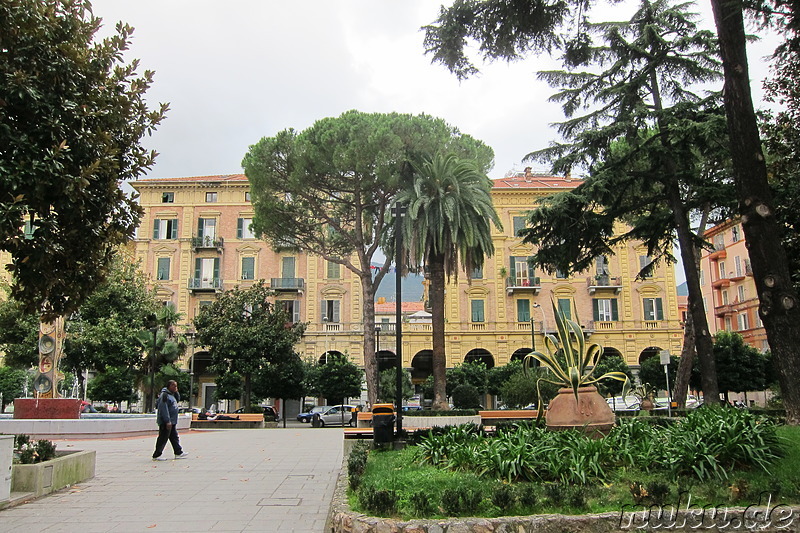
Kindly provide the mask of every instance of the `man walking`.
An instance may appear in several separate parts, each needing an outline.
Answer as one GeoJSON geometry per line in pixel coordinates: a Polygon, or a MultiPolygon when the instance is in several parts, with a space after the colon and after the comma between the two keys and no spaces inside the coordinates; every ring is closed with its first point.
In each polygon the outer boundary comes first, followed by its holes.
{"type": "Polygon", "coordinates": [[[171,443],[176,460],[188,457],[187,453],[183,451],[179,441],[179,437],[177,432],[178,412],[178,402],[180,399],[177,382],[171,379],[162,390],[157,401],[157,423],[159,428],[159,432],[154,452],[152,457],[153,461],[163,461],[167,459],[161,456],[168,439],[171,443]]]}

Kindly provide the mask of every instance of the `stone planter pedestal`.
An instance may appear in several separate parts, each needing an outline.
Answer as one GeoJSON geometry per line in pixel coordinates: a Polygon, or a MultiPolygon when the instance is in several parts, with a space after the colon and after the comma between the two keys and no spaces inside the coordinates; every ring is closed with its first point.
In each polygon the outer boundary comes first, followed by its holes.
{"type": "Polygon", "coordinates": [[[11,487],[11,492],[27,493],[35,498],[94,477],[95,473],[96,451],[76,451],[64,453],[52,460],[34,464],[16,464],[12,466],[11,487]]]}

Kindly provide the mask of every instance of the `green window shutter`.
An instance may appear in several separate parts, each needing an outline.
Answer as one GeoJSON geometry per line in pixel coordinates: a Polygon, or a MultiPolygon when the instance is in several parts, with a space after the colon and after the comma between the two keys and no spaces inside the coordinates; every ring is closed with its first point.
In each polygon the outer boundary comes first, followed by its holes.
{"type": "Polygon", "coordinates": [[[509,275],[512,279],[512,280],[516,279],[516,256],[510,256],[510,264],[509,275]]]}
{"type": "Polygon", "coordinates": [[[198,221],[197,232],[197,237],[199,238],[203,238],[204,236],[204,219],[199,217],[198,221]]]}
{"type": "Polygon", "coordinates": [[[611,299],[612,319],[613,321],[617,321],[619,320],[618,307],[618,303],[617,299],[611,299]]]}
{"type": "Polygon", "coordinates": [[[153,232],[153,239],[159,239],[159,237],[160,219],[154,219],[153,232]]]}
{"type": "Polygon", "coordinates": [[[295,299],[292,303],[293,320],[294,324],[300,322],[300,301],[295,299]]]}
{"type": "Polygon", "coordinates": [[[157,280],[170,280],[170,258],[158,258],[157,265],[157,280]]]}
{"type": "Polygon", "coordinates": [[[594,299],[592,300],[593,306],[593,320],[597,322],[598,321],[600,321],[599,305],[599,301],[598,299],[594,299]]]}
{"type": "Polygon", "coordinates": [[[525,228],[525,217],[519,216],[514,216],[513,219],[513,232],[514,236],[518,236],[518,233],[520,230],[525,228]]]}
{"type": "Polygon", "coordinates": [[[172,226],[171,237],[169,237],[173,240],[178,238],[178,220],[173,218],[172,222],[172,226]]]}
{"type": "Polygon", "coordinates": [[[237,239],[242,239],[243,237],[243,225],[244,219],[242,218],[238,218],[237,221],[237,239]]]}
{"type": "Polygon", "coordinates": [[[213,276],[214,280],[219,279],[220,274],[219,269],[219,258],[214,258],[213,276]]]}
{"type": "Polygon", "coordinates": [[[333,303],[333,322],[335,323],[339,323],[340,321],[340,301],[336,300],[335,300],[331,303],[333,303]]]}
{"type": "Polygon", "coordinates": [[[327,301],[325,300],[321,300],[321,310],[320,317],[321,315],[321,319],[323,322],[326,317],[327,319],[327,301]]]}
{"type": "Polygon", "coordinates": [[[295,257],[282,257],[282,278],[295,278],[295,257]]]}
{"type": "Polygon", "coordinates": [[[340,279],[340,265],[337,263],[328,260],[327,267],[327,279],[340,279]]]}
{"type": "Polygon", "coordinates": [[[518,322],[527,322],[531,320],[530,311],[530,300],[526,299],[517,300],[517,310],[518,322]]]}
{"type": "Polygon", "coordinates": [[[529,275],[529,279],[531,283],[531,285],[534,285],[535,271],[535,267],[534,258],[533,256],[529,256],[528,255],[527,260],[529,275]]]}
{"type": "Polygon", "coordinates": [[[484,322],[484,300],[471,300],[471,314],[472,322],[484,322]]]}
{"type": "Polygon", "coordinates": [[[196,280],[201,278],[202,266],[202,259],[198,258],[196,258],[195,263],[195,276],[196,280]]]}
{"type": "Polygon", "coordinates": [[[663,320],[664,318],[662,300],[661,298],[657,298],[655,299],[656,309],[656,320],[663,320]]]}
{"type": "Polygon", "coordinates": [[[254,280],[254,275],[255,257],[243,257],[242,260],[242,280],[254,280]]]}
{"type": "Polygon", "coordinates": [[[571,300],[568,298],[558,298],[558,308],[567,319],[571,319],[571,300]]]}

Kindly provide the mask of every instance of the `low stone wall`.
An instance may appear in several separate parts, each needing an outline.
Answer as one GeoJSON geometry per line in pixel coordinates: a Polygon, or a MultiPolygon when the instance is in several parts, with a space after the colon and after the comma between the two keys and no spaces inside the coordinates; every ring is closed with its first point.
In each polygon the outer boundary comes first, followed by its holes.
{"type": "Polygon", "coordinates": [[[471,416],[403,416],[403,428],[412,430],[416,428],[424,428],[450,426],[471,423],[478,425],[481,423],[481,418],[478,414],[471,416]]]}
{"type": "MultiPolygon", "coordinates": [[[[92,414],[88,416],[84,414],[81,419],[74,420],[66,419],[22,419],[0,418],[0,433],[13,435],[24,434],[36,439],[58,440],[63,439],[83,439],[116,438],[138,436],[155,435],[158,431],[154,415],[92,414]]],[[[191,418],[189,414],[178,416],[178,431],[190,429],[191,418]]]]}
{"type": "Polygon", "coordinates": [[[96,451],[77,451],[75,452],[67,452],[52,460],[34,464],[15,464],[12,468],[11,492],[30,493],[35,498],[91,478],[95,476],[96,451]]]}

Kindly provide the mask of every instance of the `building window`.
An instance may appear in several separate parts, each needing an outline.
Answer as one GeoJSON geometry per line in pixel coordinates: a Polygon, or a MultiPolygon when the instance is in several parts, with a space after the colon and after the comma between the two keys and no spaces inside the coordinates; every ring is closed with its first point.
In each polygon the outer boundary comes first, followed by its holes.
{"type": "Polygon", "coordinates": [[[297,300],[281,300],[277,302],[278,306],[287,313],[292,323],[296,323],[300,322],[300,302],[297,300]]]}
{"type": "Polygon", "coordinates": [[[722,304],[723,305],[728,305],[729,301],[728,296],[728,292],[727,290],[723,290],[722,292],[721,290],[722,304]]]}
{"type": "Polygon", "coordinates": [[[534,270],[532,266],[532,257],[522,256],[510,256],[510,273],[511,281],[515,287],[531,286],[534,279],[534,270]]]}
{"type": "Polygon", "coordinates": [[[559,269],[556,269],[555,275],[556,279],[567,279],[568,277],[567,273],[559,269]]]}
{"type": "Polygon", "coordinates": [[[618,312],[618,304],[617,299],[593,299],[593,312],[595,321],[619,321],[618,312]]]}
{"type": "Polygon", "coordinates": [[[282,257],[282,278],[292,278],[292,279],[296,277],[295,261],[295,257],[282,257]]]}
{"type": "Polygon", "coordinates": [[[517,322],[526,322],[530,321],[531,317],[530,310],[530,300],[526,299],[518,299],[517,302],[517,322]]]}
{"type": "Polygon", "coordinates": [[[726,316],[724,320],[724,330],[728,331],[732,331],[732,323],[731,318],[730,316],[726,316]]]}
{"type": "Polygon", "coordinates": [[[747,312],[738,314],[737,318],[738,324],[738,330],[740,331],[749,329],[749,318],[747,312]]]}
{"type": "Polygon", "coordinates": [[[732,227],[732,242],[738,242],[740,239],[740,233],[739,226],[737,225],[732,227]]]}
{"type": "Polygon", "coordinates": [[[327,264],[327,279],[341,279],[341,266],[339,263],[328,261],[327,264]]]}
{"type": "Polygon", "coordinates": [[[164,203],[174,203],[174,192],[165,192],[163,193],[162,194],[162,198],[161,202],[164,203]]]}
{"type": "Polygon", "coordinates": [[[248,191],[244,193],[245,202],[251,202],[251,192],[248,191]]]}
{"type": "Polygon", "coordinates": [[[161,257],[157,259],[157,280],[170,280],[170,257],[161,257]]]}
{"type": "Polygon", "coordinates": [[[483,268],[481,267],[477,267],[472,270],[470,274],[470,279],[483,279],[483,268]]]}
{"type": "Polygon", "coordinates": [[[662,299],[660,298],[643,298],[644,320],[649,321],[659,321],[664,319],[662,299]]]}
{"type": "Polygon", "coordinates": [[[214,282],[219,279],[219,258],[196,258],[195,263],[195,273],[196,283],[193,285],[197,288],[217,288],[214,282]]]}
{"type": "Polygon", "coordinates": [[[719,261],[718,264],[718,274],[719,278],[717,279],[727,279],[725,268],[725,261],[719,261]]]}
{"type": "MultiPolygon", "coordinates": [[[[653,261],[651,257],[647,255],[640,255],[639,260],[640,272],[647,268],[651,265],[653,261]]],[[[654,275],[651,268],[647,273],[641,276],[643,279],[650,278],[654,275]]]]}
{"type": "Polygon", "coordinates": [[[330,323],[340,323],[340,300],[323,300],[322,303],[322,313],[321,313],[323,321],[330,323]]]}
{"type": "Polygon", "coordinates": [[[722,250],[725,248],[724,239],[724,234],[721,233],[714,236],[713,240],[713,244],[714,250],[722,250]]]}
{"type": "Polygon", "coordinates": [[[216,218],[198,218],[198,226],[197,233],[198,237],[204,240],[207,244],[211,244],[216,238],[216,218]]]}
{"type": "Polygon", "coordinates": [[[737,294],[739,302],[744,302],[746,298],[745,297],[745,287],[741,284],[737,289],[737,294]]]}
{"type": "Polygon", "coordinates": [[[206,192],[205,195],[205,199],[206,203],[216,203],[218,198],[218,193],[216,192],[206,192]]]}
{"type": "Polygon", "coordinates": [[[570,298],[558,298],[557,305],[559,310],[566,319],[572,319],[571,313],[572,303],[570,298]]]}
{"type": "Polygon", "coordinates": [[[35,224],[32,224],[30,218],[27,218],[25,221],[23,231],[25,239],[33,239],[36,226],[35,224]]]}
{"type": "Polygon", "coordinates": [[[237,239],[255,239],[256,237],[251,227],[252,225],[252,218],[237,218],[237,239]]]}
{"type": "Polygon", "coordinates": [[[596,276],[608,276],[610,273],[608,264],[608,260],[606,256],[598,256],[595,261],[596,267],[596,276]]]}
{"type": "Polygon", "coordinates": [[[174,240],[178,238],[178,219],[154,219],[153,239],[162,240],[174,240]]]}
{"type": "Polygon", "coordinates": [[[255,257],[242,257],[241,274],[241,280],[253,280],[255,277],[255,257]]]}
{"type": "Polygon", "coordinates": [[[485,304],[484,300],[471,300],[471,321],[480,323],[485,322],[484,304],[485,304]]]}
{"type": "Polygon", "coordinates": [[[700,283],[701,287],[705,285],[705,275],[704,270],[701,269],[699,273],[700,283]]]}
{"type": "Polygon", "coordinates": [[[526,227],[526,221],[524,216],[513,216],[513,236],[519,236],[519,231],[526,227]]]}
{"type": "Polygon", "coordinates": [[[735,267],[735,271],[736,277],[742,277],[743,275],[743,271],[741,258],[740,256],[736,256],[734,257],[735,267]]]}

